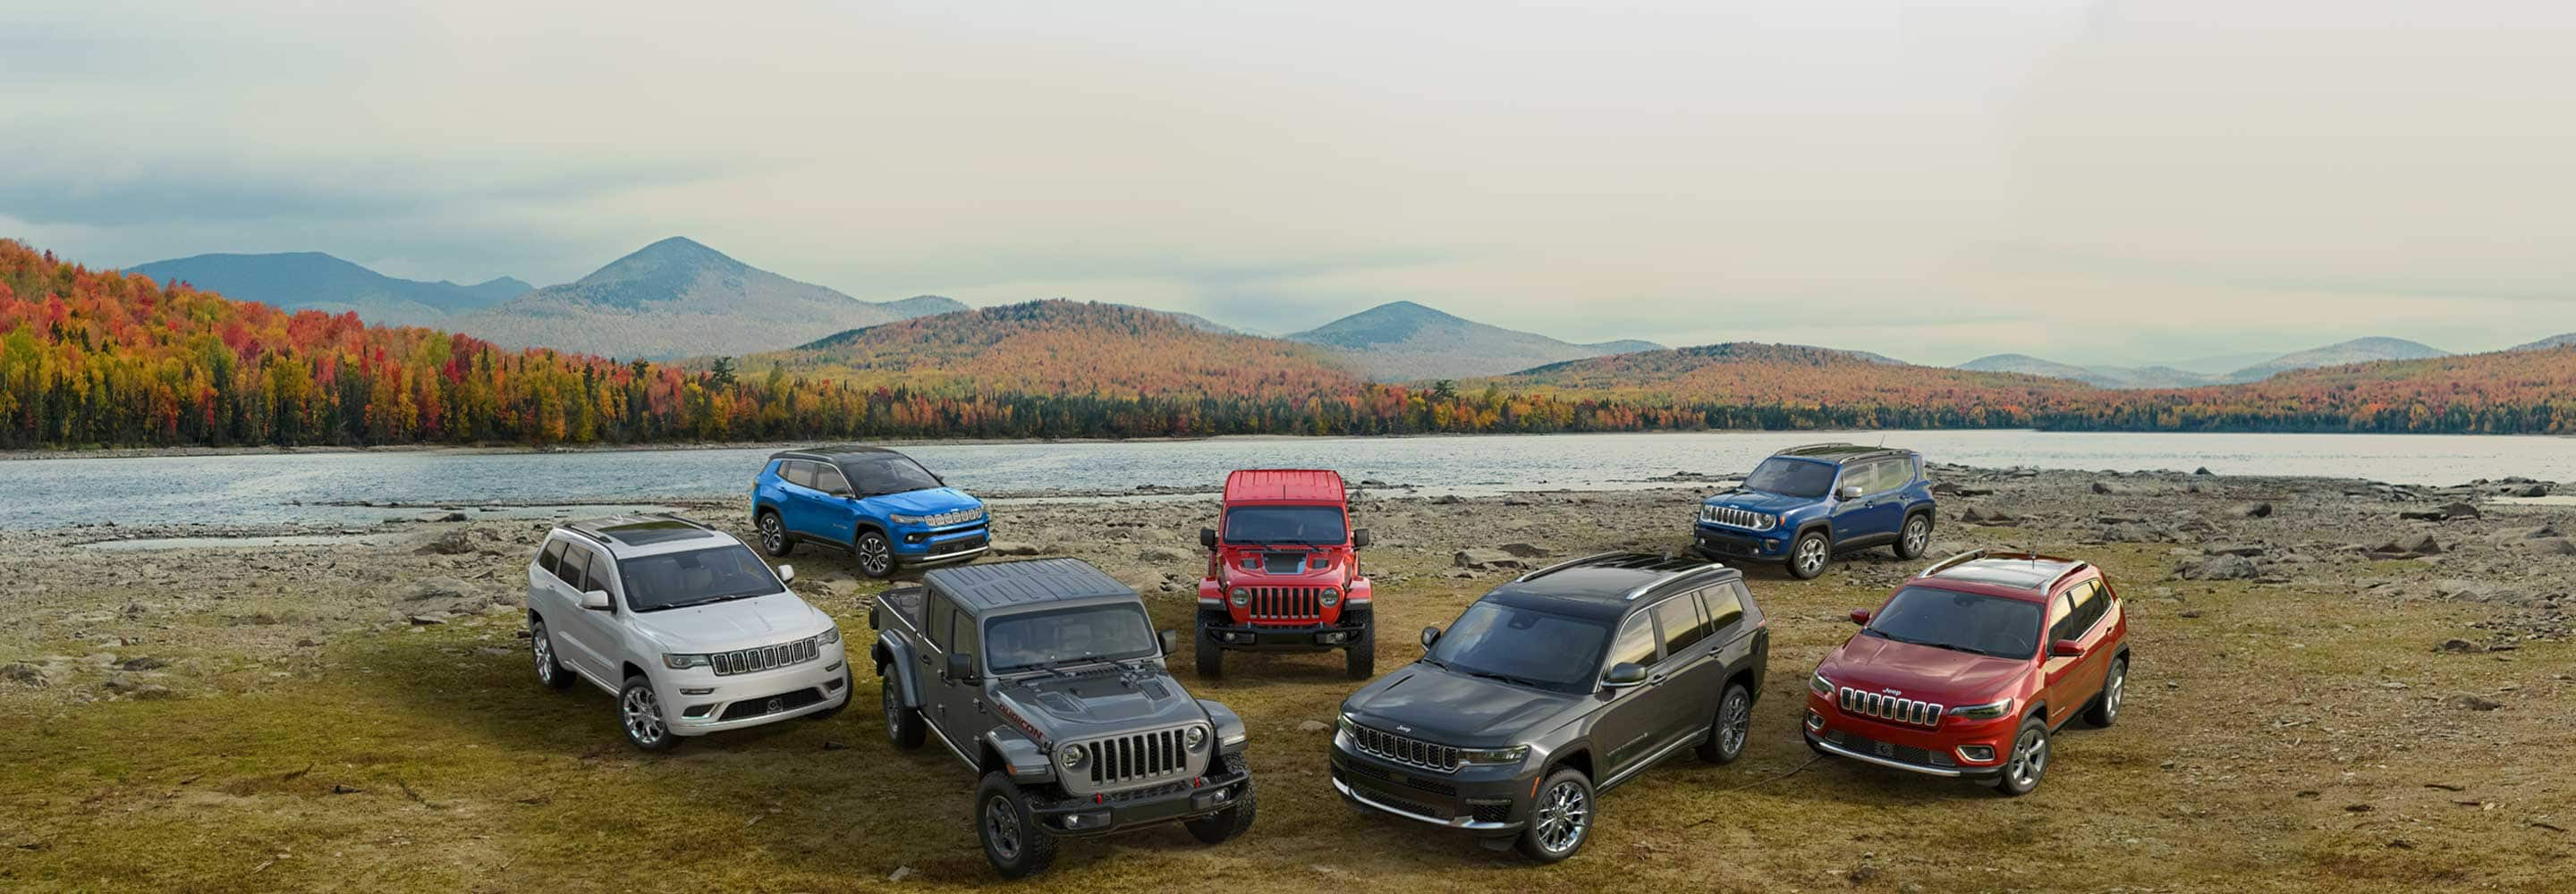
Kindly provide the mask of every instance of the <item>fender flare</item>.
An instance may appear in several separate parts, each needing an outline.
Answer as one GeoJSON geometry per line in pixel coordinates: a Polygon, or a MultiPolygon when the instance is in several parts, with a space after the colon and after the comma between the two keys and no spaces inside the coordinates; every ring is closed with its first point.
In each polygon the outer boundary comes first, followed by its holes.
{"type": "Polygon", "coordinates": [[[1217,755],[1230,755],[1242,753],[1248,744],[1248,730],[1242,719],[1226,705],[1212,700],[1198,699],[1197,703],[1208,716],[1217,745],[1217,755]]]}
{"type": "Polygon", "coordinates": [[[882,663],[881,675],[890,676],[896,681],[897,692],[903,701],[903,707],[919,709],[924,703],[920,681],[912,660],[915,656],[911,648],[892,632],[880,632],[871,655],[882,663]]]}
{"type": "Polygon", "coordinates": [[[1795,528],[1791,541],[1793,545],[1798,538],[1803,538],[1808,532],[1821,530],[1827,539],[1829,552],[1837,545],[1838,538],[1834,531],[1832,520],[1828,517],[1815,519],[1801,524],[1795,528]]]}
{"type": "Polygon", "coordinates": [[[979,768],[987,771],[1000,769],[1015,782],[1023,785],[1048,783],[1055,780],[1055,765],[1045,750],[1018,730],[996,727],[986,731],[981,738],[983,749],[990,758],[998,760],[999,766],[979,768]]]}

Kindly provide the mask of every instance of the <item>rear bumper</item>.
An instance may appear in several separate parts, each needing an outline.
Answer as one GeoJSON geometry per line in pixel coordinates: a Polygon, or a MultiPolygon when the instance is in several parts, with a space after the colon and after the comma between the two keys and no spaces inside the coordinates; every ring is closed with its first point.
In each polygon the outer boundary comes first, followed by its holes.
{"type": "Polygon", "coordinates": [[[1250,795],[1251,775],[1237,762],[1226,762],[1223,770],[1205,775],[1194,781],[1180,781],[1141,790],[1104,795],[1099,800],[1076,798],[1030,808],[1040,824],[1054,835],[1076,837],[1106,834],[1207,816],[1226,810],[1250,795]]]}

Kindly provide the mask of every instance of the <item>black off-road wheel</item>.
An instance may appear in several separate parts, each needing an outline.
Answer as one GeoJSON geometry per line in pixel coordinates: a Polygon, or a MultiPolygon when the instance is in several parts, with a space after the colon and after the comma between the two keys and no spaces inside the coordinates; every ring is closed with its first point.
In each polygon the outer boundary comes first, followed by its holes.
{"type": "Polygon", "coordinates": [[[1784,567],[1792,577],[1802,580],[1811,580],[1821,575],[1830,566],[1832,557],[1832,544],[1828,535],[1822,530],[1803,533],[1796,538],[1791,548],[1791,554],[1784,567]]]}
{"type": "Polygon", "coordinates": [[[926,730],[918,710],[904,706],[898,680],[891,672],[891,668],[880,667],[879,672],[882,676],[881,696],[884,724],[890,743],[898,750],[909,751],[919,748],[925,740],[926,730]]]}
{"type": "Polygon", "coordinates": [[[786,558],[793,552],[795,544],[784,526],[783,521],[777,511],[764,509],[755,516],[755,527],[762,550],[769,556],[775,558],[786,558]]]}
{"type": "Polygon", "coordinates": [[[1207,617],[1203,614],[1198,617],[1194,632],[1194,663],[1199,678],[1212,680],[1219,679],[1223,676],[1223,652],[1216,642],[1214,635],[1207,631],[1207,617]]]}
{"type": "MultiPolygon", "coordinates": [[[[1256,818],[1257,806],[1254,783],[1247,779],[1234,805],[1216,813],[1184,822],[1185,827],[1199,841],[1212,845],[1226,842],[1240,836],[1251,827],[1256,818]]],[[[1225,758],[1229,770],[1238,772],[1244,769],[1243,757],[1225,758]]]]}
{"type": "Polygon", "coordinates": [[[2103,688],[2082,716],[2088,725],[2099,728],[2111,726],[2116,721],[2123,706],[2125,693],[2125,680],[2129,662],[2126,655],[2115,658],[2106,675],[2103,688]]]}
{"type": "Polygon", "coordinates": [[[1911,560],[1920,558],[1927,552],[1933,528],[1933,518],[1929,511],[1915,513],[1907,518],[1893,547],[1894,554],[1900,559],[1911,560]]]}
{"type": "Polygon", "coordinates": [[[2033,791],[2041,782],[2050,762],[2050,734],[2043,716],[2034,716],[2027,719],[2017,732],[2005,766],[2000,775],[1990,784],[1998,793],[2007,797],[2017,797],[2033,791]]]}
{"type": "Polygon", "coordinates": [[[1357,638],[1344,648],[1346,661],[1346,675],[1352,680],[1368,680],[1374,675],[1374,646],[1376,630],[1372,613],[1362,613],[1360,617],[1361,623],[1357,638]]]}
{"type": "Polygon", "coordinates": [[[872,579],[881,579],[892,575],[896,565],[890,540],[881,532],[873,530],[863,530],[854,538],[853,545],[854,564],[861,573],[872,579]]]}
{"type": "Polygon", "coordinates": [[[1752,699],[1748,690],[1741,683],[1730,683],[1723,692],[1720,704],[1708,735],[1697,747],[1697,754],[1705,761],[1718,764],[1732,763],[1741,756],[1749,738],[1752,699]]]}
{"type": "Polygon", "coordinates": [[[979,839],[989,863],[1006,879],[1018,879],[1042,872],[1050,866],[1056,854],[1056,839],[1039,822],[1029,808],[1027,793],[997,769],[983,776],[976,793],[974,817],[979,839]]]}
{"type": "Polygon", "coordinates": [[[1528,858],[1541,863],[1559,862],[1575,854],[1588,839],[1595,817],[1595,792],[1589,780],[1579,770],[1560,768],[1547,776],[1539,787],[1537,799],[1532,806],[1529,824],[1518,839],[1518,849],[1528,858]]]}

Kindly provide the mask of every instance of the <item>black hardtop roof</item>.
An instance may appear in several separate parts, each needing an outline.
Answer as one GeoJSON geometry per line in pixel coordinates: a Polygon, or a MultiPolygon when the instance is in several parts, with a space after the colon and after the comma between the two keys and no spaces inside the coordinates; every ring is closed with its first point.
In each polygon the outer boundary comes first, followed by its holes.
{"type": "Polygon", "coordinates": [[[1136,599],[1136,591],[1080,559],[1047,558],[946,567],[924,572],[924,583],[956,600],[960,605],[978,613],[991,610],[1106,597],[1136,599]]]}
{"type": "Polygon", "coordinates": [[[888,448],[864,445],[840,445],[779,451],[771,455],[770,459],[791,458],[834,460],[863,455],[903,454],[888,448]]]}
{"type": "Polygon", "coordinates": [[[1694,586],[1741,578],[1738,570],[1704,560],[1634,552],[1615,552],[1585,557],[1534,571],[1494,589],[1484,597],[1507,605],[1582,617],[1615,620],[1642,601],[1638,598],[1674,585],[1694,586]]]}
{"type": "Polygon", "coordinates": [[[1773,456],[1788,456],[1823,460],[1840,463],[1861,459],[1889,456],[1912,456],[1913,451],[1902,448],[1857,445],[1844,442],[1825,442],[1788,447],[1774,452],[1773,456]]]}

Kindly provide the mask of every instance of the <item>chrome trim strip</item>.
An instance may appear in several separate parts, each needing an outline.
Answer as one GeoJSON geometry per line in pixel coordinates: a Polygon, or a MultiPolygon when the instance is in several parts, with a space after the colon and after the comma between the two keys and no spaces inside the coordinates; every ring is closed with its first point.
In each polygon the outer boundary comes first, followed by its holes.
{"type": "Polygon", "coordinates": [[[1614,775],[1596,787],[1596,791],[1605,791],[1621,783],[1666,758],[1683,746],[1696,744],[1696,737],[1685,736],[1673,742],[1651,756],[1614,775]]]}
{"type": "Polygon", "coordinates": [[[1447,828],[1471,830],[1503,830],[1513,828],[1512,824],[1496,822],[1476,821],[1470,816],[1446,820],[1393,807],[1371,799],[1356,792],[1353,788],[1336,778],[1332,780],[1333,785],[1341,794],[1371,808],[1396,816],[1447,828]]]}
{"type": "Polygon", "coordinates": [[[1856,752],[1822,739],[1809,736],[1808,741],[1819,748],[1836,755],[1885,767],[1927,775],[1949,778],[1959,778],[1968,776],[1967,772],[1911,764],[1856,752]]]}

